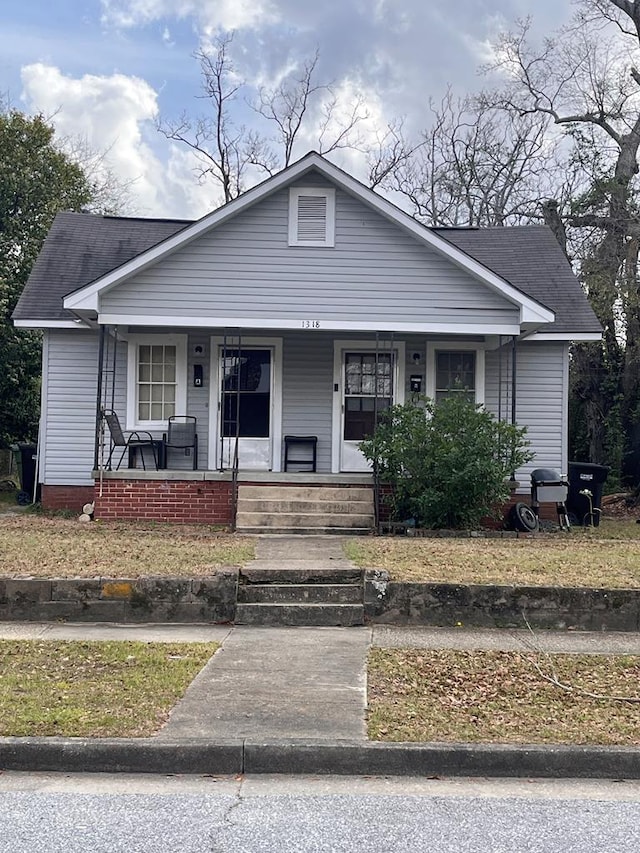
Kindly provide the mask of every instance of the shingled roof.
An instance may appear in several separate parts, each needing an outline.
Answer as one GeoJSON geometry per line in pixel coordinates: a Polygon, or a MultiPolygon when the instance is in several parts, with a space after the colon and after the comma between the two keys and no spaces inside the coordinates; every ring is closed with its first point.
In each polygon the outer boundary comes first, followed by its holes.
{"type": "Polygon", "coordinates": [[[545,327],[545,331],[557,333],[601,333],[601,326],[553,233],[547,226],[530,226],[479,228],[434,228],[433,231],[527,294],[555,312],[556,322],[545,327]]]}
{"type": "MultiPolygon", "coordinates": [[[[63,308],[63,297],[99,278],[191,224],[187,221],[111,217],[63,212],[57,215],[12,317],[19,321],[53,321],[74,319],[73,313],[63,308]]],[[[601,327],[551,231],[543,226],[477,229],[453,228],[431,229],[437,234],[479,262],[522,292],[555,312],[556,322],[545,326],[545,331],[571,334],[598,333],[601,327]]]]}

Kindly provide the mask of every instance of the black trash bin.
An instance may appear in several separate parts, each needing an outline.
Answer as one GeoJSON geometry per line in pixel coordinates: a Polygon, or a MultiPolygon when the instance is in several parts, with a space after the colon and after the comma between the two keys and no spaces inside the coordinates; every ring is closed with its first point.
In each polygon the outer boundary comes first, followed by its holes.
{"type": "Polygon", "coordinates": [[[34,495],[36,474],[36,464],[37,444],[20,443],[11,446],[19,475],[20,483],[20,489],[17,495],[17,502],[22,505],[29,505],[34,499],[39,500],[39,494],[34,495]]]}
{"type": "Polygon", "coordinates": [[[570,462],[568,466],[569,490],[567,501],[567,508],[572,523],[577,525],[592,526],[599,526],[603,488],[609,472],[609,467],[592,463],[570,462]],[[591,492],[591,496],[580,493],[585,491],[591,492]]]}

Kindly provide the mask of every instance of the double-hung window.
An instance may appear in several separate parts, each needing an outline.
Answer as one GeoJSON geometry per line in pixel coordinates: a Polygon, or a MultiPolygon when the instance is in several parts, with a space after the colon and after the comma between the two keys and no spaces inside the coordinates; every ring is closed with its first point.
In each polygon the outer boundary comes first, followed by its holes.
{"type": "Polygon", "coordinates": [[[452,395],[460,395],[478,404],[484,403],[484,350],[473,344],[449,345],[430,342],[427,349],[427,396],[438,402],[452,395]]]}
{"type": "Polygon", "coordinates": [[[143,335],[129,338],[128,360],[127,427],[132,430],[138,427],[165,429],[169,417],[186,413],[186,336],[178,335],[164,337],[160,336],[143,335]]]}

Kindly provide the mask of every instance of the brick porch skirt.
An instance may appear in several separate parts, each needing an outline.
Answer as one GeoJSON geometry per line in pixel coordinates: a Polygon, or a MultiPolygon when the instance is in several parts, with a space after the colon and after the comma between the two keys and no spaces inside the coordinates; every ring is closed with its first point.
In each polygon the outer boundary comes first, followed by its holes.
{"type": "MultiPolygon", "coordinates": [[[[226,526],[232,523],[232,483],[227,480],[184,480],[104,479],[102,486],[102,497],[99,497],[99,486],[42,486],[42,506],[48,510],[69,510],[80,513],[84,504],[95,500],[95,518],[106,520],[142,520],[165,521],[176,523],[200,523],[226,526]]],[[[540,517],[544,520],[557,521],[555,504],[541,504],[540,517]]],[[[529,494],[513,494],[504,508],[504,516],[512,504],[520,501],[530,503],[529,494]]],[[[486,518],[484,526],[496,529],[501,527],[501,521],[486,518]]],[[[381,515],[383,520],[387,520],[384,506],[381,515]]]]}
{"type": "Polygon", "coordinates": [[[229,525],[232,521],[232,484],[228,481],[182,480],[143,480],[105,479],[102,485],[102,497],[99,496],[100,486],[96,482],[94,518],[106,520],[145,520],[166,521],[174,523],[201,523],[217,525],[229,525]]]}

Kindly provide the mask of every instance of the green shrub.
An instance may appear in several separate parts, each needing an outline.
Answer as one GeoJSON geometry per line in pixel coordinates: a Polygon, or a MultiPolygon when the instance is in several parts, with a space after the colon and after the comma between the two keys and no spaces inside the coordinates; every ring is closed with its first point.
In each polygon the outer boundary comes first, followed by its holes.
{"type": "Polygon", "coordinates": [[[507,481],[512,473],[533,457],[525,437],[525,428],[497,421],[489,412],[469,401],[461,394],[452,394],[436,405],[432,400],[423,399],[420,405],[413,403],[391,407],[383,416],[372,437],[363,441],[360,447],[366,458],[377,468],[381,481],[391,484],[393,488],[390,497],[393,520],[415,519],[417,525],[430,528],[473,528],[478,526],[482,518],[494,516],[509,495],[507,481]]]}

